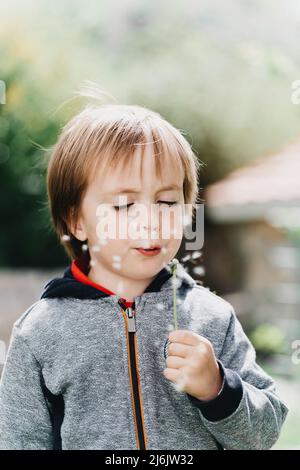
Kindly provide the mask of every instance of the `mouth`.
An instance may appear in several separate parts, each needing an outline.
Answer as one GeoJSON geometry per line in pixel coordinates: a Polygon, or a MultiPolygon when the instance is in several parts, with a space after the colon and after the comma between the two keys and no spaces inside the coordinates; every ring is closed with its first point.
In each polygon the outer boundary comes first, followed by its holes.
{"type": "Polygon", "coordinates": [[[160,253],[161,251],[161,247],[157,246],[151,246],[153,247],[145,248],[135,248],[139,253],[145,256],[154,256],[160,253]]]}

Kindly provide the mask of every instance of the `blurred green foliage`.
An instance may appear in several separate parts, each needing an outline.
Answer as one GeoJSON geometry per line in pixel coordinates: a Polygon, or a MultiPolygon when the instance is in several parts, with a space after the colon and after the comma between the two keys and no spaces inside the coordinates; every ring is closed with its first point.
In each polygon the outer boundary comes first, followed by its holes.
{"type": "Polygon", "coordinates": [[[256,350],[257,354],[262,358],[266,358],[275,354],[279,354],[285,352],[286,346],[286,339],[285,335],[281,329],[277,326],[269,323],[262,323],[257,326],[250,332],[249,337],[256,350]]]}

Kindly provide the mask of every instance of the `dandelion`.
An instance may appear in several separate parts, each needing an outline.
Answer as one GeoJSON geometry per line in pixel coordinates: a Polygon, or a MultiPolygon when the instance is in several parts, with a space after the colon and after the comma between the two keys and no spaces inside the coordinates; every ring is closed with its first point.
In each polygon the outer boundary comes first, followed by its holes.
{"type": "Polygon", "coordinates": [[[64,234],[63,236],[62,234],[61,241],[66,242],[70,241],[70,236],[66,234],[64,234]]]}
{"type": "Polygon", "coordinates": [[[88,245],[87,244],[83,244],[81,248],[83,252],[84,251],[87,251],[88,249],[88,245]]]}

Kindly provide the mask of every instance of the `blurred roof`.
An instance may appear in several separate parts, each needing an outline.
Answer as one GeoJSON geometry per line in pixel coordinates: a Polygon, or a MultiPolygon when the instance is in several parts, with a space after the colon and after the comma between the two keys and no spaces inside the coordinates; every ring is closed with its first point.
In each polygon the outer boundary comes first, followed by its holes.
{"type": "Polygon", "coordinates": [[[300,206],[300,139],[288,146],[278,153],[257,160],[253,165],[241,168],[232,172],[223,179],[211,185],[206,189],[205,198],[208,210],[212,217],[219,220],[224,219],[233,220],[252,219],[264,217],[269,209],[273,207],[296,206],[300,206]]]}

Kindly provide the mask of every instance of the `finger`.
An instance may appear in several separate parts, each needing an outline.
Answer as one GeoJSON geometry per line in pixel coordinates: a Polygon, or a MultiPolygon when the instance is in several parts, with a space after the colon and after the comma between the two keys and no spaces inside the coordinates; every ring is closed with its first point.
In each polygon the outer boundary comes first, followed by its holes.
{"type": "Polygon", "coordinates": [[[177,356],[181,358],[186,358],[190,356],[192,354],[193,346],[190,346],[183,344],[173,342],[171,343],[170,343],[167,350],[168,354],[168,357],[173,356],[177,356]]]}
{"type": "Polygon", "coordinates": [[[184,366],[185,362],[186,361],[182,358],[177,356],[168,356],[168,358],[166,360],[166,364],[168,368],[178,369],[184,366]]]}
{"type": "Polygon", "coordinates": [[[164,376],[169,380],[175,383],[178,382],[179,382],[180,378],[181,375],[179,370],[177,369],[169,368],[165,368],[163,372],[164,376]]]}
{"type": "Polygon", "coordinates": [[[192,346],[195,346],[199,344],[202,340],[207,341],[207,340],[199,335],[193,331],[189,330],[176,330],[169,333],[169,340],[173,342],[177,342],[192,346]]]}

